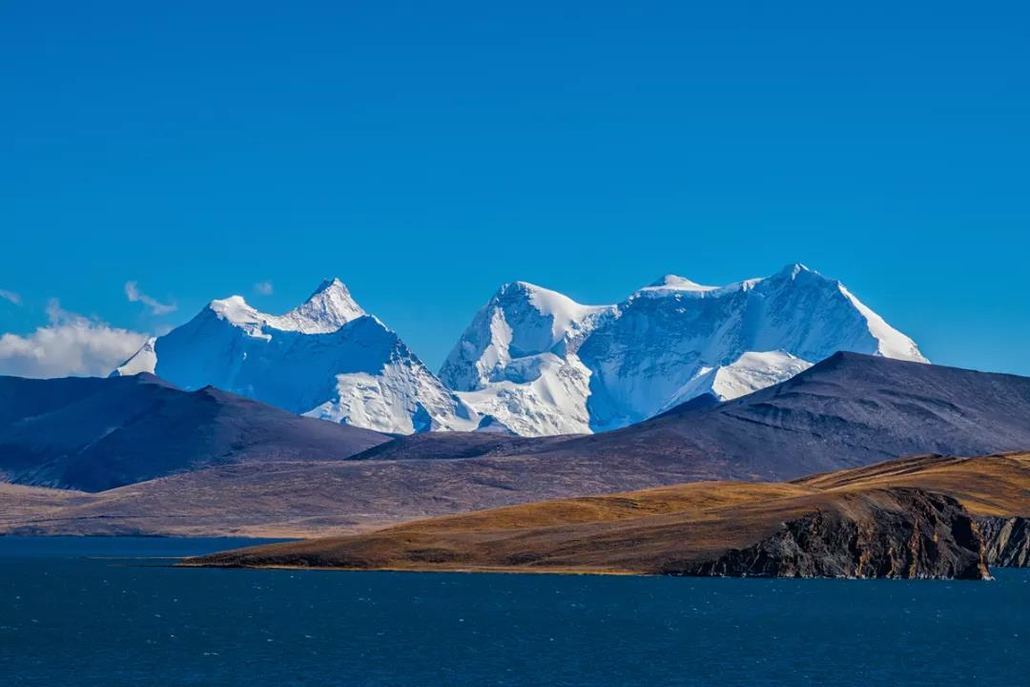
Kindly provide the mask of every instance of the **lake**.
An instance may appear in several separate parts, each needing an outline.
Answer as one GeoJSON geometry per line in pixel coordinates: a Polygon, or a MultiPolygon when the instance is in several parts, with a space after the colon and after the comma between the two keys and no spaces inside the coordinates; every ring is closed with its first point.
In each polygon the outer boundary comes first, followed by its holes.
{"type": "Polygon", "coordinates": [[[995,582],[768,580],[572,576],[178,569],[170,566],[177,557],[208,552],[253,542],[219,539],[99,538],[0,538],[0,685],[811,685],[1021,685],[1030,673],[1030,570],[997,570],[995,582]]]}

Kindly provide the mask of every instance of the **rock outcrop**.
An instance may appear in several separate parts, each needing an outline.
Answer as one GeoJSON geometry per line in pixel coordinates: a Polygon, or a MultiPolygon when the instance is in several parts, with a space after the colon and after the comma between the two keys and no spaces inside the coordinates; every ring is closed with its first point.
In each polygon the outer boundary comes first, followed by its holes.
{"type": "Polygon", "coordinates": [[[674,566],[662,571],[668,574],[715,576],[801,577],[977,579],[989,579],[988,561],[982,539],[970,515],[954,498],[917,489],[892,489],[888,504],[875,506],[856,516],[848,513],[853,497],[846,497],[841,508],[819,511],[788,522],[775,534],[746,548],[727,551],[715,559],[678,570],[674,566]]]}
{"type": "Polygon", "coordinates": [[[978,528],[982,536],[988,563],[993,566],[1010,567],[1030,567],[1030,517],[982,517],[977,519],[978,528]]]}

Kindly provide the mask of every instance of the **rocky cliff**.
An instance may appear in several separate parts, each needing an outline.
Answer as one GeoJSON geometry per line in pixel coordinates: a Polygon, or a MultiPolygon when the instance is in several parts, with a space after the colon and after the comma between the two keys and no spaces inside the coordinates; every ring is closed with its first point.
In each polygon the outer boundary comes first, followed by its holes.
{"type": "Polygon", "coordinates": [[[713,576],[802,577],[977,579],[990,578],[984,544],[972,518],[955,498],[916,489],[892,489],[889,494],[889,503],[875,505],[857,514],[849,514],[855,497],[847,496],[839,509],[817,511],[786,523],[775,534],[746,548],[729,550],[715,559],[678,569],[674,564],[662,573],[713,576]]]}
{"type": "Polygon", "coordinates": [[[1030,517],[982,517],[977,519],[977,525],[983,539],[987,561],[990,565],[1006,567],[1030,567],[1030,517]]]}

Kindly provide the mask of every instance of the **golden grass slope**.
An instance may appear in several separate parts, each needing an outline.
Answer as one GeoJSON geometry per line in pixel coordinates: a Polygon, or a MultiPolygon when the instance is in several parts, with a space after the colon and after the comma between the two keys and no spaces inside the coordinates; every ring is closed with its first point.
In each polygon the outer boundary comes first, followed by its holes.
{"type": "Polygon", "coordinates": [[[788,483],[698,482],[610,495],[554,500],[410,522],[370,533],[250,548],[186,562],[205,565],[315,567],[367,569],[615,573],[655,573],[711,559],[729,550],[745,548],[772,535],[789,522],[813,513],[832,513],[862,523],[878,512],[903,512],[905,489],[918,489],[954,497],[973,515],[1030,515],[1030,453],[970,458],[919,457],[819,475],[788,483]]]}
{"type": "Polygon", "coordinates": [[[1000,455],[971,458],[928,456],[890,461],[869,466],[811,476],[792,482],[799,486],[834,491],[875,487],[914,487],[950,495],[958,499],[972,515],[987,516],[1030,515],[1030,453],[1010,453],[1000,455]]]}

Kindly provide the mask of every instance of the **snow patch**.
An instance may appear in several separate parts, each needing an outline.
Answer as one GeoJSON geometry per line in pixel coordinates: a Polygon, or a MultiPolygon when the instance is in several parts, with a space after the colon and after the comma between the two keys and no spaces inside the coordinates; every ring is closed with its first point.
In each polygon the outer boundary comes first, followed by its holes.
{"type": "Polygon", "coordinates": [[[691,399],[706,393],[710,393],[721,401],[730,400],[787,380],[812,366],[812,363],[792,355],[784,351],[767,351],[765,352],[747,352],[728,365],[715,367],[703,366],[693,379],[681,388],[659,412],[663,412],[691,399]]]}
{"type": "Polygon", "coordinates": [[[885,357],[925,363],[929,363],[928,359],[924,357],[912,339],[892,327],[879,315],[866,306],[841,284],[837,282],[840,291],[862,315],[866,320],[869,332],[878,341],[876,353],[885,357]]]}
{"type": "Polygon", "coordinates": [[[157,365],[157,358],[155,348],[156,337],[150,337],[137,352],[116,369],[110,376],[130,376],[142,373],[154,373],[157,365]]]}
{"type": "Polygon", "coordinates": [[[586,406],[589,389],[590,373],[574,354],[562,357],[550,352],[519,359],[507,371],[509,378],[491,382],[474,391],[458,392],[458,396],[479,415],[492,417],[514,433],[525,436],[542,436],[560,434],[590,433],[590,418],[586,406]]]}

